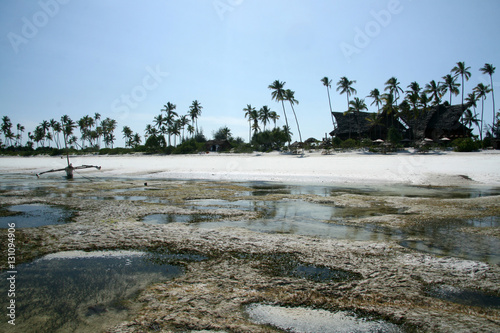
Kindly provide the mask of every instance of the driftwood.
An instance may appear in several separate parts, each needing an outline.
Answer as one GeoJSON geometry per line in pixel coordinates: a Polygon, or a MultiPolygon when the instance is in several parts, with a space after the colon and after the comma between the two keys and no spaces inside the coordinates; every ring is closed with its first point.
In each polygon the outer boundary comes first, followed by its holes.
{"type": "Polygon", "coordinates": [[[47,173],[57,172],[64,171],[66,172],[66,178],[69,179],[73,179],[74,176],[72,171],[82,169],[95,168],[100,171],[101,167],[102,166],[87,165],[83,165],[74,167],[69,161],[69,156],[67,156],[67,158],[68,166],[64,168],[58,169],[54,169],[46,171],[37,174],[35,175],[39,178],[40,175],[47,173]]]}

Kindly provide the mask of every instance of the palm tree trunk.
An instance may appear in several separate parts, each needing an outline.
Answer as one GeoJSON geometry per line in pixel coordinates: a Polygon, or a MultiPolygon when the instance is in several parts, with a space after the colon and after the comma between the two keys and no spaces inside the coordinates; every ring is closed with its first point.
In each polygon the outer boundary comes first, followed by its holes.
{"type": "MultiPolygon", "coordinates": [[[[286,127],[289,128],[287,117],[284,104],[284,100],[281,100],[282,104],[283,111],[285,119],[286,127]]],[[[289,136],[288,145],[289,150],[290,148],[290,138],[289,136]]]]}
{"type": "Polygon", "coordinates": [[[331,100],[329,92],[329,89],[327,85],[327,91],[329,103],[330,113],[332,120],[332,125],[334,128],[335,130],[335,123],[333,113],[332,114],[331,100]]]}
{"type": "Polygon", "coordinates": [[[491,90],[492,95],[493,111],[493,119],[492,128],[492,132],[494,131],[495,121],[495,105],[494,94],[494,90],[492,78],[492,76],[490,73],[491,90]]]}
{"type": "Polygon", "coordinates": [[[480,131],[480,135],[481,145],[483,144],[482,139],[483,141],[483,136],[482,132],[483,128],[483,123],[484,107],[484,95],[482,98],[482,105],[481,120],[480,131]]]}
{"type": "Polygon", "coordinates": [[[299,135],[299,139],[301,143],[303,143],[301,135],[301,133],[298,121],[296,114],[294,110],[293,104],[290,101],[291,106],[296,122],[298,130],[299,135]]]}

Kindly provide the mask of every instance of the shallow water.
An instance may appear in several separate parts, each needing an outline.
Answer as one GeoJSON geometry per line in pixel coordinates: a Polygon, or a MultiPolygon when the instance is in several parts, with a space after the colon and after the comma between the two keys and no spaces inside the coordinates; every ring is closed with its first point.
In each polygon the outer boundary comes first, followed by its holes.
{"type": "Polygon", "coordinates": [[[462,289],[447,285],[435,285],[427,288],[425,291],[426,294],[432,297],[451,302],[471,306],[475,306],[489,308],[500,308],[500,297],[492,295],[485,294],[481,292],[476,290],[472,290],[462,289]]]}
{"type": "Polygon", "coordinates": [[[319,309],[303,308],[293,308],[261,304],[252,304],[244,308],[251,321],[260,324],[267,324],[289,332],[300,333],[360,333],[385,332],[389,333],[394,332],[404,332],[398,326],[381,320],[359,317],[352,313],[344,311],[334,312],[319,309]]]}
{"type": "MultiPolygon", "coordinates": [[[[35,326],[39,332],[96,332],[125,320],[133,305],[132,301],[139,291],[151,284],[183,274],[182,266],[169,263],[173,262],[191,260],[202,260],[202,257],[196,256],[170,254],[165,252],[113,251],[98,251],[92,252],[72,251],[51,254],[29,263],[18,265],[16,269],[16,327],[8,326],[8,332],[32,332],[35,326]]],[[[1,290],[5,290],[6,279],[9,272],[0,274],[1,290]]],[[[1,321],[0,330],[7,328],[5,321],[1,321]]]]}
{"type": "Polygon", "coordinates": [[[73,216],[73,212],[65,208],[40,204],[27,204],[25,205],[15,205],[7,207],[7,210],[17,214],[8,216],[0,217],[0,228],[8,228],[9,224],[15,223],[16,228],[25,228],[38,227],[48,225],[64,224],[70,222],[73,216]]]}

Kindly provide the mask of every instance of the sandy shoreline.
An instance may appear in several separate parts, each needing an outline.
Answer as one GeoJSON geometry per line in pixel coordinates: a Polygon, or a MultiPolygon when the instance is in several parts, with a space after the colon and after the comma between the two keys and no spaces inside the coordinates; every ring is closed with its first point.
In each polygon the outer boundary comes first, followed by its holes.
{"type": "MultiPolygon", "coordinates": [[[[330,155],[322,155],[318,153],[306,153],[303,157],[292,155],[282,155],[276,152],[259,154],[219,154],[215,153],[192,155],[131,155],[109,156],[90,155],[70,157],[73,165],[91,164],[103,166],[101,171],[90,169],[77,172],[82,175],[112,177],[118,176],[156,178],[225,180],[238,181],[277,181],[307,183],[397,183],[416,185],[453,186],[482,185],[500,186],[500,151],[485,151],[470,153],[445,152],[422,154],[415,154],[411,152],[404,152],[388,155],[383,155],[360,152],[337,153],[330,155]]],[[[51,169],[64,168],[67,160],[57,157],[48,157],[0,157],[0,173],[25,173],[34,174],[51,169]]],[[[53,177],[58,174],[48,174],[43,177],[53,177]]]]}

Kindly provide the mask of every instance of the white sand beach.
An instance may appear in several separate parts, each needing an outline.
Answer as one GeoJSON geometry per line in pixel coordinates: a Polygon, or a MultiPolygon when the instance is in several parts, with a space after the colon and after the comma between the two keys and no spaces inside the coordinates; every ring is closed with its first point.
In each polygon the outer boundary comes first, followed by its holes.
{"type": "MultiPolygon", "coordinates": [[[[415,185],[452,186],[483,185],[494,186],[500,185],[500,151],[491,150],[471,153],[443,152],[432,152],[425,154],[417,154],[410,151],[384,155],[367,153],[360,151],[322,155],[318,152],[307,153],[303,156],[280,154],[276,152],[270,153],[238,154],[221,154],[215,153],[191,155],[130,155],[106,156],[90,155],[69,157],[74,165],[98,165],[103,168],[99,171],[93,169],[79,170],[74,176],[81,175],[111,177],[123,176],[128,177],[222,180],[239,181],[278,181],[294,183],[399,183],[415,185]]],[[[0,157],[0,173],[21,173],[34,174],[52,169],[65,168],[67,159],[59,157],[0,157]]],[[[57,173],[43,175],[43,177],[55,177],[57,173]]]]}

